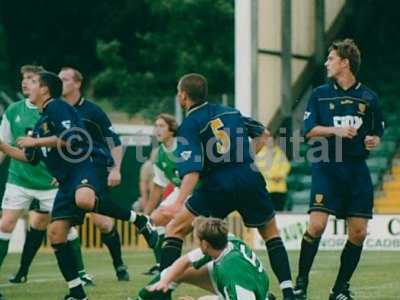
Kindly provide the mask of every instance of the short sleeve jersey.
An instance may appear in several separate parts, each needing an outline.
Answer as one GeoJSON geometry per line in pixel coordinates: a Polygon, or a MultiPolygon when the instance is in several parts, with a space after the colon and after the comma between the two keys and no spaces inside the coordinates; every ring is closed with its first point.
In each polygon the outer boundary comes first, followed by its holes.
{"type": "Polygon", "coordinates": [[[60,99],[49,99],[45,104],[40,118],[33,129],[33,135],[37,137],[45,137],[56,136],[70,144],[70,148],[63,147],[61,148],[57,147],[51,148],[47,147],[35,148],[27,148],[25,152],[28,159],[32,164],[36,164],[41,160],[44,162],[51,175],[61,183],[71,176],[78,165],[90,159],[90,152],[89,143],[85,134],[86,129],[78,113],[74,108],[64,101],[60,99]]]}
{"type": "Polygon", "coordinates": [[[170,183],[178,187],[180,186],[181,180],[178,174],[176,166],[177,150],[177,144],[175,138],[171,149],[167,149],[163,143],[159,147],[157,158],[154,164],[154,173],[155,175],[153,181],[158,185],[162,187],[166,187],[170,183]]]}
{"type": "Polygon", "coordinates": [[[247,164],[251,164],[253,160],[250,147],[249,138],[261,135],[264,130],[264,126],[251,118],[244,118],[239,111],[233,108],[221,105],[205,102],[197,106],[191,108],[178,130],[178,151],[177,168],[180,178],[191,172],[198,172],[205,176],[210,172],[225,165],[247,164]]]}
{"type": "MultiPolygon", "coordinates": [[[[382,113],[379,102],[378,96],[364,85],[358,82],[347,90],[342,90],[334,81],[317,88],[313,91],[308,103],[304,116],[304,130],[305,134],[318,125],[330,127],[352,127],[357,129],[357,135],[352,139],[333,137],[328,137],[329,155],[329,159],[338,160],[338,159],[349,160],[365,159],[369,152],[365,149],[364,140],[367,135],[373,135],[382,136],[384,131],[384,122],[382,113]]],[[[321,147],[321,142],[315,142],[313,147],[321,147]]]]}
{"type": "MultiPolygon", "coordinates": [[[[33,127],[40,117],[37,107],[30,103],[28,99],[26,99],[14,103],[8,106],[2,118],[0,129],[0,134],[3,141],[14,146],[16,145],[16,141],[18,138],[26,136],[32,133],[33,127]]],[[[43,162],[36,166],[34,166],[12,159],[8,171],[8,181],[6,182],[25,188],[37,190],[44,190],[55,189],[51,184],[53,177],[49,174],[43,162]]]]}
{"type": "Polygon", "coordinates": [[[121,145],[121,141],[118,135],[113,128],[110,120],[103,110],[97,105],[91,101],[84,98],[81,98],[74,106],[82,119],[91,139],[93,140],[95,150],[92,156],[94,163],[101,165],[112,166],[114,162],[111,154],[110,149],[121,145]]]}
{"type": "Polygon", "coordinates": [[[213,283],[219,294],[223,299],[236,300],[243,299],[266,300],[269,287],[269,280],[260,260],[249,246],[231,234],[228,239],[228,244],[226,248],[219,257],[213,260],[208,256],[204,255],[200,249],[195,249],[187,254],[194,268],[199,268],[205,265],[208,267],[213,283]]]}

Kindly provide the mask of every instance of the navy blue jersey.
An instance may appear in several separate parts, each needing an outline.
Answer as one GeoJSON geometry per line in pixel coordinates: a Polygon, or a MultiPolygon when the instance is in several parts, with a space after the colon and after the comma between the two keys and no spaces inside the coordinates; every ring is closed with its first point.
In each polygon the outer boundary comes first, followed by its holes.
{"type": "Polygon", "coordinates": [[[75,109],[64,101],[60,99],[50,99],[44,106],[40,117],[33,130],[33,136],[38,137],[47,137],[56,136],[65,141],[69,142],[70,148],[63,147],[59,149],[57,147],[51,148],[44,147],[38,148],[27,148],[25,152],[27,158],[32,164],[36,164],[42,159],[51,174],[61,183],[65,181],[69,176],[73,176],[73,170],[77,168],[80,164],[85,163],[90,157],[87,137],[85,133],[86,131],[82,120],[75,109]]]}
{"type": "MultiPolygon", "coordinates": [[[[369,151],[365,150],[364,140],[367,135],[383,136],[384,126],[383,116],[380,108],[378,96],[364,85],[360,83],[357,83],[346,91],[342,89],[334,82],[330,82],[317,88],[313,91],[307,106],[304,117],[304,130],[306,135],[312,129],[317,126],[336,127],[352,127],[357,129],[357,135],[351,139],[334,137],[328,138],[330,160],[342,160],[365,159],[368,155],[369,151]],[[342,151],[338,154],[338,145],[342,143],[342,151]]],[[[320,147],[321,143],[314,143],[313,147],[320,147]]]]}
{"type": "Polygon", "coordinates": [[[95,151],[92,156],[95,164],[102,164],[106,163],[107,166],[113,166],[113,159],[111,155],[110,149],[121,145],[121,140],[112,127],[112,125],[108,117],[100,107],[91,101],[84,98],[81,98],[74,106],[80,115],[89,134],[94,144],[96,151],[102,151],[99,156],[95,151]],[[107,161],[104,161],[104,156],[107,156],[107,161]]]}
{"type": "Polygon", "coordinates": [[[253,119],[243,117],[239,111],[233,108],[206,102],[189,110],[187,116],[179,128],[177,136],[178,144],[178,151],[179,155],[177,165],[177,169],[181,177],[191,172],[199,172],[203,176],[212,171],[223,166],[239,164],[251,164],[253,160],[249,141],[249,137],[255,137],[261,135],[264,130],[264,126],[253,119]]]}

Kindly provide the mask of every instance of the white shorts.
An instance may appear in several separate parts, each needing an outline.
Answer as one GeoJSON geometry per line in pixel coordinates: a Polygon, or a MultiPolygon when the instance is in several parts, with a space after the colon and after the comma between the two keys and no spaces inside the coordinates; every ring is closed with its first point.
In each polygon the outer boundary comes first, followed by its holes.
{"type": "Polygon", "coordinates": [[[53,206],[54,200],[58,190],[57,189],[47,190],[36,190],[25,188],[12,184],[7,183],[6,186],[2,202],[2,209],[24,210],[29,208],[33,200],[36,199],[39,201],[40,211],[47,212],[51,212],[53,206]]]}
{"type": "Polygon", "coordinates": [[[172,205],[176,200],[179,194],[179,190],[180,191],[178,187],[175,187],[173,191],[160,203],[160,207],[165,206],[172,205]]]}

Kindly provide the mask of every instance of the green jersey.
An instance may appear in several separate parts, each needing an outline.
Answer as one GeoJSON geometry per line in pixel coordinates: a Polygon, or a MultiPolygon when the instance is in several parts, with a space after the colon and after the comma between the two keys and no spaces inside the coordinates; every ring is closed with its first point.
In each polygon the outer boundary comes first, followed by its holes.
{"type": "MultiPolygon", "coordinates": [[[[33,129],[35,123],[39,120],[40,116],[37,108],[26,99],[12,104],[8,107],[3,115],[0,127],[0,134],[3,141],[15,147],[17,138],[26,136],[29,131],[33,129]]],[[[16,185],[25,188],[37,190],[49,190],[55,188],[51,184],[53,178],[48,172],[42,161],[38,166],[33,166],[27,163],[11,159],[8,173],[8,183],[16,185]]]]}
{"type": "Polygon", "coordinates": [[[177,173],[176,164],[176,159],[179,157],[177,151],[177,142],[174,138],[173,146],[168,150],[162,143],[159,147],[157,158],[154,164],[154,182],[158,185],[163,187],[167,186],[170,182],[178,188],[181,184],[181,180],[177,173]]]}
{"type": "Polygon", "coordinates": [[[230,234],[228,240],[228,245],[218,258],[214,259],[203,254],[199,248],[188,253],[189,260],[192,262],[194,268],[199,268],[207,264],[214,287],[221,298],[228,300],[239,300],[243,299],[250,300],[263,300],[267,299],[269,284],[269,280],[260,260],[249,246],[239,239],[230,234]]]}

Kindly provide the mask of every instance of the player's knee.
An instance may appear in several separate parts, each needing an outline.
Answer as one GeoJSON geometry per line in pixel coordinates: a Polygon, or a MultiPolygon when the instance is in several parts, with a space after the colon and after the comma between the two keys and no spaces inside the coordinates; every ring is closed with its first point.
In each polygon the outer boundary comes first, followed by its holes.
{"type": "Polygon", "coordinates": [[[67,240],[66,234],[65,236],[62,231],[58,230],[59,229],[55,226],[49,226],[48,231],[48,238],[51,244],[56,244],[65,243],[67,240]]]}
{"type": "Polygon", "coordinates": [[[2,219],[0,223],[0,231],[4,233],[12,233],[16,225],[17,220],[6,219],[2,219]]]}
{"type": "Polygon", "coordinates": [[[166,236],[184,238],[186,234],[190,232],[191,228],[191,224],[188,224],[179,222],[179,223],[175,220],[171,220],[166,227],[166,236]]]}
{"type": "Polygon", "coordinates": [[[275,218],[274,218],[269,221],[269,222],[262,226],[257,228],[257,229],[259,233],[263,239],[265,241],[279,236],[279,231],[276,222],[275,218]]]}
{"type": "Polygon", "coordinates": [[[111,232],[114,226],[114,222],[113,221],[110,217],[99,215],[95,215],[94,220],[96,226],[101,232],[102,233],[107,233],[111,232]]]}
{"type": "Polygon", "coordinates": [[[367,235],[367,229],[365,228],[357,228],[349,231],[349,240],[353,243],[357,245],[361,245],[364,241],[367,235]]]}
{"type": "Polygon", "coordinates": [[[91,211],[94,209],[96,200],[95,193],[91,188],[86,187],[82,187],[82,188],[77,189],[75,193],[75,201],[77,206],[82,209],[86,211],[91,211]]]}
{"type": "Polygon", "coordinates": [[[49,214],[46,214],[36,213],[31,215],[31,219],[30,224],[31,222],[31,227],[37,230],[44,230],[47,228],[49,221],[49,214]]]}
{"type": "Polygon", "coordinates": [[[308,231],[311,236],[316,237],[321,237],[324,232],[326,227],[326,223],[324,222],[320,222],[316,221],[318,222],[311,222],[308,227],[308,231]]]}
{"type": "Polygon", "coordinates": [[[157,226],[166,226],[169,222],[171,219],[170,217],[157,210],[155,210],[150,216],[151,219],[154,225],[155,224],[157,226]]]}

